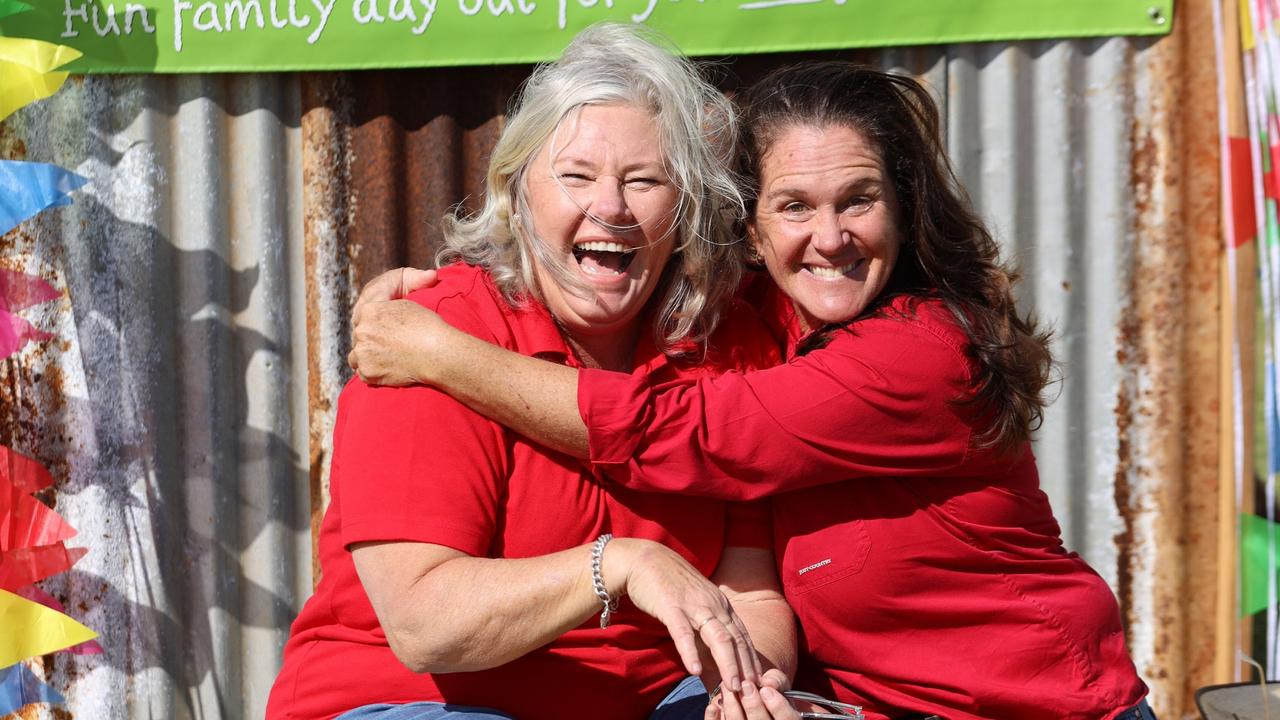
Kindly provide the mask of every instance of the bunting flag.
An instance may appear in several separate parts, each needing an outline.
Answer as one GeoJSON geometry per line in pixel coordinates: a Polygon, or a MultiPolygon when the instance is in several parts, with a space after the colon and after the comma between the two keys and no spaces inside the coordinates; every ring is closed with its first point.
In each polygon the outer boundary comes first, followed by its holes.
{"type": "Polygon", "coordinates": [[[65,702],[63,696],[40,680],[26,665],[19,663],[6,668],[0,668],[0,715],[8,715],[32,703],[49,703],[60,704],[65,702]]]}
{"type": "Polygon", "coordinates": [[[36,304],[46,302],[59,296],[59,292],[41,278],[11,270],[0,268],[0,359],[7,358],[19,350],[29,342],[37,342],[52,338],[50,334],[40,331],[13,313],[36,304]]]}
{"type": "MultiPolygon", "coordinates": [[[[53,485],[54,481],[49,471],[38,461],[0,444],[0,484],[7,484],[22,492],[33,493],[53,485]]],[[[0,273],[1,280],[4,273],[0,273]]]]}
{"type": "Polygon", "coordinates": [[[41,278],[5,268],[0,268],[0,307],[10,312],[14,312],[58,298],[62,294],[41,278]]]}
{"type": "MultiPolygon", "coordinates": [[[[13,479],[14,473],[0,471],[0,552],[58,544],[74,536],[76,531],[64,522],[58,514],[31,495],[28,486],[48,481],[47,471],[37,475],[28,469],[27,477],[17,476],[22,483],[21,488],[13,479]]],[[[6,470],[14,465],[38,465],[33,459],[26,458],[6,448],[3,460],[8,460],[6,470]],[[22,458],[24,462],[20,464],[15,458],[22,458]]]]}
{"type": "MultiPolygon", "coordinates": [[[[51,164],[0,160],[0,234],[4,234],[20,223],[48,208],[70,204],[69,194],[87,183],[86,179],[62,168],[51,164]]],[[[5,69],[0,65],[0,77],[5,69]]]]}
{"type": "Polygon", "coordinates": [[[7,501],[0,497],[0,552],[16,549],[52,545],[73,537],[77,533],[57,513],[30,495],[16,493],[7,501]]]}
{"type": "Polygon", "coordinates": [[[4,590],[0,590],[0,626],[5,628],[6,632],[0,635],[0,667],[6,667],[31,658],[59,651],[93,639],[98,636],[94,632],[64,614],[4,590]]]}
{"type": "Polygon", "coordinates": [[[53,545],[30,548],[22,548],[0,553],[0,590],[15,591],[20,588],[66,571],[76,564],[88,551],[84,548],[67,548],[62,542],[53,545]]]}
{"type": "MultiPolygon", "coordinates": [[[[0,629],[0,715],[10,715],[33,703],[65,703],[64,696],[40,680],[24,663],[28,659],[64,650],[77,654],[102,654],[96,633],[68,616],[59,601],[33,583],[70,569],[87,551],[82,548],[67,548],[64,542],[77,532],[54,511],[32,495],[53,485],[52,474],[37,461],[0,445],[0,629]]],[[[0,37],[0,122],[27,104],[53,95],[66,81],[68,74],[58,69],[83,55],[73,48],[36,40],[0,37]]],[[[46,209],[71,203],[70,193],[86,184],[86,179],[59,167],[40,163],[0,161],[0,235],[46,209]]],[[[57,298],[62,294],[42,278],[0,267],[0,360],[11,356],[29,342],[51,338],[14,313],[57,298]]],[[[0,0],[0,20],[33,9],[21,0],[0,0]]]]}
{"type": "Polygon", "coordinates": [[[68,77],[68,73],[55,70],[82,56],[81,52],[69,47],[31,39],[0,37],[0,121],[19,109],[31,103],[48,97],[57,92],[68,77]]]}
{"type": "MultiPolygon", "coordinates": [[[[1230,348],[1224,360],[1224,394],[1233,407],[1223,449],[1233,457],[1224,466],[1223,481],[1235,496],[1220,504],[1220,541],[1236,546],[1235,598],[1246,620],[1232,627],[1220,621],[1215,683],[1244,679],[1239,657],[1257,656],[1268,680],[1276,680],[1280,671],[1280,541],[1277,522],[1280,481],[1280,208],[1280,0],[1226,0],[1213,4],[1219,49],[1220,109],[1223,131],[1222,160],[1224,251],[1224,345],[1230,348]],[[1234,676],[1222,672],[1224,662],[1234,676]]],[[[1222,607],[1237,606],[1221,593],[1222,607]]]]}
{"type": "Polygon", "coordinates": [[[1242,616],[1249,616],[1266,610],[1270,603],[1269,587],[1277,570],[1269,561],[1268,548],[1280,541],[1280,525],[1252,513],[1245,513],[1240,516],[1241,542],[1241,582],[1240,611],[1242,616]]]}
{"type": "Polygon", "coordinates": [[[22,318],[0,310],[0,359],[6,358],[16,353],[29,342],[40,342],[50,339],[51,335],[35,328],[22,318]]]}
{"type": "Polygon", "coordinates": [[[31,10],[32,6],[18,0],[0,0],[0,19],[20,14],[31,10]]]}
{"type": "MultiPolygon", "coordinates": [[[[0,629],[0,668],[7,668],[0,673],[0,713],[9,713],[34,702],[63,702],[62,696],[25,673],[24,660],[66,649],[77,654],[94,654],[103,652],[94,632],[67,615],[61,603],[33,583],[70,568],[86,551],[66,548],[64,541],[75,535],[75,530],[31,493],[52,487],[53,477],[37,460],[0,446],[0,629]]],[[[0,297],[19,305],[46,300],[53,289],[14,272],[0,273],[0,297]]]]}
{"type": "Polygon", "coordinates": [[[12,592],[70,568],[84,553],[84,549],[67,549],[63,542],[75,535],[75,531],[53,510],[31,495],[54,484],[52,476],[40,462],[0,445],[0,589],[12,592]]]}
{"type": "MultiPolygon", "coordinates": [[[[64,606],[54,597],[34,584],[14,591],[16,595],[40,604],[62,613],[67,614],[64,606]]],[[[99,654],[103,653],[103,648],[95,639],[67,648],[68,652],[79,655],[99,654]]]]}

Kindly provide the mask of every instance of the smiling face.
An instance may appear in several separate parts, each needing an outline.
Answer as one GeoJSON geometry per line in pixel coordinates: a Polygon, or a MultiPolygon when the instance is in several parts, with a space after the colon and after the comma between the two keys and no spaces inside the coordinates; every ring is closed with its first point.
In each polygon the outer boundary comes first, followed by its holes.
{"type": "Polygon", "coordinates": [[[795,125],[781,128],[760,161],[760,191],[756,212],[748,227],[749,237],[780,289],[789,296],[808,331],[826,324],[847,321],[857,316],[884,289],[897,260],[902,240],[898,227],[898,203],[880,151],[858,131],[843,125],[817,126],[795,125]]]}
{"type": "Polygon", "coordinates": [[[610,336],[635,330],[638,316],[655,289],[675,244],[674,224],[679,193],[665,171],[658,130],[650,113],[629,105],[588,105],[562,122],[558,130],[533,158],[526,173],[527,198],[536,242],[543,242],[553,259],[567,269],[583,288],[563,287],[556,275],[535,260],[534,274],[548,308],[571,337],[610,336]]]}

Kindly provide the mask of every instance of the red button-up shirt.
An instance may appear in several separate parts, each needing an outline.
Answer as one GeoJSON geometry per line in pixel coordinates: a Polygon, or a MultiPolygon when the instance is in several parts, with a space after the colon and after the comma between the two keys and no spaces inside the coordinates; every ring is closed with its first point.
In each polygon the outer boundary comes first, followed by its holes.
{"type": "MultiPolygon", "coordinates": [[[[601,485],[584,463],[533,444],[433,389],[371,387],[355,378],[340,396],[331,473],[331,501],[320,531],[321,582],[293,625],[282,668],[269,700],[267,718],[327,718],[365,704],[435,701],[500,709],[524,720],[562,720],[570,716],[642,720],[685,673],[664,626],[623,600],[610,628],[601,630],[595,617],[553,642],[503,666],[486,671],[433,675],[412,673],[395,658],[357,576],[348,547],[358,542],[407,541],[444,545],[476,557],[519,558],[547,554],[591,542],[602,533],[656,540],[674,549],[706,575],[713,573],[726,544],[765,547],[769,542],[768,513],[735,508],[732,523],[725,522],[732,505],[718,500],[661,496],[601,485]]],[[[576,366],[578,362],[542,304],[508,305],[483,270],[456,264],[441,271],[439,286],[410,296],[463,330],[506,348],[576,366]]],[[[778,351],[751,311],[728,313],[714,341],[727,352],[712,353],[702,366],[670,362],[643,333],[635,358],[636,374],[659,381],[776,363],[778,351]]],[[[470,601],[461,589],[456,602],[470,601]]]]}
{"type": "Polygon", "coordinates": [[[1009,455],[978,447],[973,437],[983,429],[975,407],[955,402],[970,396],[974,365],[965,336],[941,302],[896,300],[888,311],[835,332],[827,346],[772,369],[656,386],[623,374],[586,370],[580,374],[579,406],[590,430],[591,458],[628,488],[734,499],[773,497],[775,544],[784,590],[802,626],[800,686],[866,707],[869,719],[933,712],[952,720],[1107,719],[1137,703],[1146,694],[1126,651],[1117,605],[1108,585],[1075,554],[1065,550],[1028,444],[1009,455]]]}

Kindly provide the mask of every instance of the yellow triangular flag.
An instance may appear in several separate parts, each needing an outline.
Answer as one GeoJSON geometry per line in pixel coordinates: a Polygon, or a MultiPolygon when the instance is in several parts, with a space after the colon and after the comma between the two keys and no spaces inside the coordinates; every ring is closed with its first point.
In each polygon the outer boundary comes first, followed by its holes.
{"type": "Polygon", "coordinates": [[[35,71],[43,73],[54,70],[81,57],[83,53],[70,47],[32,39],[0,37],[0,60],[23,65],[35,71]]]}
{"type": "Polygon", "coordinates": [[[0,121],[31,102],[48,97],[59,89],[68,76],[67,72],[53,72],[58,68],[80,57],[82,53],[70,47],[29,39],[0,37],[0,121]]]}
{"type": "Polygon", "coordinates": [[[27,659],[58,651],[97,637],[96,633],[62,613],[4,590],[0,590],[0,667],[7,667],[27,659]]]}
{"type": "Polygon", "coordinates": [[[1248,0],[1239,0],[1239,19],[1242,48],[1245,51],[1252,51],[1255,46],[1255,39],[1253,34],[1252,21],[1250,13],[1248,0]]]}

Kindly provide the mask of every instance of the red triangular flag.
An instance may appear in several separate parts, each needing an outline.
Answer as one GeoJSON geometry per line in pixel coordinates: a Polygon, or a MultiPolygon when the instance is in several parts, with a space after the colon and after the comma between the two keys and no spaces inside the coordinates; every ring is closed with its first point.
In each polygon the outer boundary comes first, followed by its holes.
{"type": "Polygon", "coordinates": [[[0,513],[0,551],[14,550],[20,548],[52,545],[75,536],[76,530],[69,525],[53,510],[29,495],[22,494],[12,499],[12,504],[8,513],[0,513]]]}
{"type": "Polygon", "coordinates": [[[11,485],[24,494],[29,494],[53,485],[54,479],[45,467],[38,461],[4,446],[0,445],[0,489],[7,483],[11,485]]]}
{"type": "Polygon", "coordinates": [[[54,545],[18,549],[0,552],[0,589],[12,591],[69,569],[88,552],[86,548],[66,548],[62,542],[54,545]]]}

